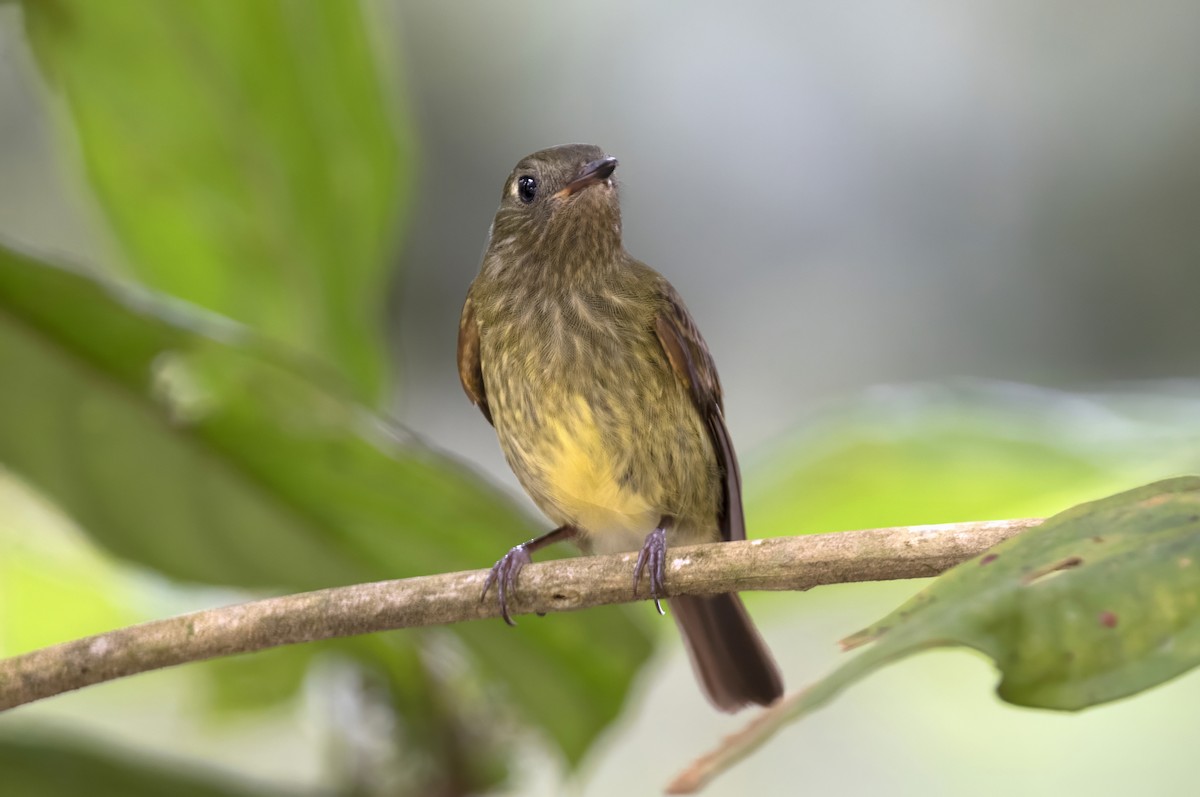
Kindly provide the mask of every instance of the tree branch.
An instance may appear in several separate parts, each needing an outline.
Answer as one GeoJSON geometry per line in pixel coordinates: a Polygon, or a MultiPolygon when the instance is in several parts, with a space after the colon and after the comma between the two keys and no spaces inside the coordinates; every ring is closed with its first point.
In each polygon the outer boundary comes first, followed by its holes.
{"type": "MultiPolygon", "coordinates": [[[[0,661],[0,711],[97,683],[184,663],[260,650],[276,646],[404,628],[439,625],[500,616],[496,600],[479,600],[487,569],[341,587],[250,602],[142,624],[38,650],[0,661]]],[[[931,577],[1038,523],[1035,519],[890,528],[679,547],[669,551],[667,590],[669,596],[755,590],[803,590],[823,584],[931,577]]],[[[529,565],[521,574],[518,594],[509,607],[513,614],[561,612],[637,600],[630,591],[634,554],[577,557],[529,565]]]]}

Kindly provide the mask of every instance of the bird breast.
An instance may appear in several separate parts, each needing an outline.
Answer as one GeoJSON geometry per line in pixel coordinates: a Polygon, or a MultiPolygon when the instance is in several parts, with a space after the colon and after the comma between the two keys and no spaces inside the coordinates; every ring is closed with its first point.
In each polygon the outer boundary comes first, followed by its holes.
{"type": "Polygon", "coordinates": [[[522,485],[542,510],[556,522],[578,527],[588,548],[598,552],[637,549],[664,514],[687,520],[681,527],[713,525],[719,488],[714,455],[703,424],[672,371],[653,331],[652,315],[619,298],[574,293],[564,298],[530,297],[522,304],[513,304],[481,322],[481,360],[487,392],[502,450],[522,485]]]}

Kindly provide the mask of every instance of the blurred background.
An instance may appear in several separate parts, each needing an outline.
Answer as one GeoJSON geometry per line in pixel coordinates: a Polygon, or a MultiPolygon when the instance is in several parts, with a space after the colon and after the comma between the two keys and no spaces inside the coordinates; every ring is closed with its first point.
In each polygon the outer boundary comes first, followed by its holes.
{"type": "MultiPolygon", "coordinates": [[[[325,573],[260,563],[276,552],[243,515],[209,519],[241,528],[237,568],[214,542],[211,566],[172,560],[171,543],[112,530],[138,523],[168,536],[176,527],[134,483],[116,488],[129,516],[99,515],[48,467],[12,453],[0,474],[0,655],[283,588],[487,566],[508,547],[543,528],[502,461],[491,430],[461,395],[453,360],[458,314],[509,169],[525,153],[570,140],[597,143],[619,158],[627,248],[670,278],[687,300],[721,368],[731,430],[743,458],[752,536],[1043,514],[1200,465],[1200,47],[1200,8],[1190,4],[1003,3],[713,4],[427,2],[186,4],[0,3],[0,240],[8,247],[100,276],[132,280],[232,317],[339,373],[350,393],[409,429],[375,447],[392,460],[436,458],[448,506],[469,495],[480,537],[439,547],[449,514],[373,517],[309,508],[332,528],[361,523],[375,566],[325,573]]],[[[285,794],[652,794],[682,765],[744,722],[714,713],[697,692],[672,627],[639,605],[598,618],[530,618],[519,626],[266,656],[153,674],[46,701],[0,717],[0,774],[30,794],[52,794],[65,768],[110,793],[285,794]],[[580,663],[560,659],[585,621],[626,641],[606,670],[568,684],[591,713],[568,728],[537,680],[580,663]],[[519,657],[536,646],[540,671],[522,670],[519,657]]],[[[993,696],[994,669],[975,654],[931,652],[882,672],[776,740],[705,793],[876,792],[907,794],[1189,793],[1186,732],[1200,685],[1194,675],[1126,701],[1070,716],[1016,709],[993,696]]],[[[748,600],[794,689],[836,664],[836,640],[879,618],[922,584],[841,586],[748,600]]],[[[154,380],[170,382],[171,403],[240,467],[266,444],[246,430],[279,420],[281,446],[330,416],[287,399],[246,409],[241,385],[262,383],[220,352],[181,370],[202,382],[202,408],[179,396],[178,374],[154,358],[154,380]],[[210,427],[234,401],[254,424],[210,427]]],[[[363,459],[360,505],[400,484],[363,459]]],[[[44,440],[109,462],[88,439],[44,440]]],[[[27,377],[4,359],[3,392],[27,377]]]]}

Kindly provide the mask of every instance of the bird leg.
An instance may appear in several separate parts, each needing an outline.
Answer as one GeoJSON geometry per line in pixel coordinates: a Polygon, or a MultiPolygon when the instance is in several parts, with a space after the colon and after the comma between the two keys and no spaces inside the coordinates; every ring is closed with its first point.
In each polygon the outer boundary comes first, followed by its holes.
{"type": "Polygon", "coordinates": [[[569,525],[565,525],[538,537],[513,547],[494,564],[487,578],[480,599],[481,603],[485,598],[492,585],[496,585],[499,604],[504,621],[511,626],[517,625],[508,611],[508,596],[515,592],[516,580],[523,567],[532,562],[530,554],[558,541],[576,538],[577,529],[569,525]]]}
{"type": "Polygon", "coordinates": [[[644,570],[649,566],[649,582],[650,594],[660,615],[664,614],[659,598],[665,595],[665,579],[667,544],[666,532],[674,524],[674,519],[669,516],[663,516],[657,528],[648,535],[638,555],[633,576],[633,592],[635,596],[644,570]]]}

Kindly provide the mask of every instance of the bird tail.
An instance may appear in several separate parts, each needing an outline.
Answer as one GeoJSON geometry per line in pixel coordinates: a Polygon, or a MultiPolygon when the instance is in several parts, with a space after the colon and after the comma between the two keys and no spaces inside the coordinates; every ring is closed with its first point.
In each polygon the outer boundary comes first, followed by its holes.
{"type": "Polygon", "coordinates": [[[724,711],[733,712],[750,703],[768,706],[783,694],[782,680],[772,656],[753,624],[737,594],[729,593],[712,596],[689,596],[672,598],[668,604],[685,641],[694,670],[706,694],[714,705],[724,711]]]}

